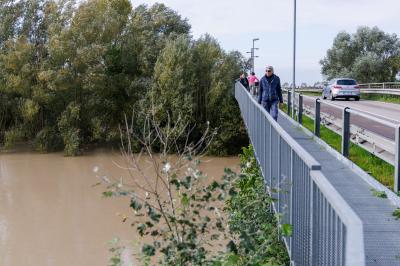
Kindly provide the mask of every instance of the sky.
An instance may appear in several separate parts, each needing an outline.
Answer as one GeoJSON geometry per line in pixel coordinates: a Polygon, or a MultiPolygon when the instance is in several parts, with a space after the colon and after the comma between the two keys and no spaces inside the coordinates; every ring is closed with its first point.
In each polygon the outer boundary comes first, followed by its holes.
{"type": "MultiPolygon", "coordinates": [[[[255,60],[255,66],[257,77],[264,74],[265,66],[270,65],[274,66],[275,72],[280,77],[282,81],[291,83],[293,72],[293,6],[294,0],[248,0],[244,1],[234,0],[146,0],[142,2],[133,1],[134,6],[144,3],[150,5],[156,2],[162,3],[175,10],[183,17],[187,18],[192,27],[192,33],[195,39],[207,33],[215,37],[226,51],[237,50],[244,54],[251,49],[253,37],[261,39],[255,45],[260,49],[255,53],[260,57],[255,60]]],[[[400,0],[297,0],[296,84],[300,85],[302,83],[312,84],[323,79],[319,62],[326,55],[326,51],[330,48],[336,35],[342,30],[353,34],[359,26],[378,26],[382,31],[400,36],[400,0]]]]}

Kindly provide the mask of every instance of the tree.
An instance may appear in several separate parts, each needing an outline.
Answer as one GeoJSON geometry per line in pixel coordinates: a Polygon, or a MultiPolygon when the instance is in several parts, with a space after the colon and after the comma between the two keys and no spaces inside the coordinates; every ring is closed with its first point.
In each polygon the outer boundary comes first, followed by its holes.
{"type": "Polygon", "coordinates": [[[218,134],[211,145],[210,149],[213,154],[223,155],[232,154],[237,154],[240,152],[240,148],[248,144],[248,139],[245,126],[241,117],[240,110],[234,97],[233,82],[237,77],[244,65],[245,59],[239,52],[231,52],[229,53],[224,53],[217,63],[211,76],[211,89],[207,96],[207,108],[210,125],[218,129],[218,134]]]}
{"type": "Polygon", "coordinates": [[[356,33],[352,34],[341,32],[335,38],[332,48],[328,50],[325,58],[320,61],[322,68],[322,74],[326,75],[328,79],[330,79],[341,76],[354,78],[363,83],[370,82],[383,82],[394,81],[400,69],[399,61],[400,55],[400,41],[395,34],[388,34],[382,31],[379,28],[359,27],[356,33]]]}
{"type": "MultiPolygon", "coordinates": [[[[94,143],[117,143],[119,139],[119,125],[123,122],[124,114],[130,113],[133,108],[156,106],[155,111],[159,120],[166,122],[168,115],[175,121],[179,112],[185,115],[181,118],[194,125],[192,139],[198,139],[209,121],[212,128],[219,128],[221,133],[216,142],[220,147],[210,150],[221,154],[238,153],[240,147],[230,143],[247,143],[246,135],[237,104],[231,95],[232,83],[241,69],[246,69],[246,61],[240,53],[226,54],[215,39],[208,34],[195,41],[190,34],[190,24],[175,11],[160,3],[152,6],[141,5],[133,10],[129,0],[88,0],[77,3],[73,0],[55,1],[51,0],[23,1],[3,0],[0,4],[0,91],[0,144],[9,147],[17,141],[30,141],[37,150],[44,152],[64,148],[66,155],[79,154],[83,145],[94,143]],[[223,113],[217,109],[223,106],[223,113]]],[[[135,128],[142,127],[139,121],[135,128]]]]}
{"type": "Polygon", "coordinates": [[[175,39],[169,40],[159,56],[154,69],[154,80],[152,89],[149,96],[150,106],[158,121],[166,122],[169,116],[175,122],[182,113],[182,119],[186,122],[192,122],[193,116],[193,99],[195,79],[194,66],[192,50],[192,44],[189,38],[183,35],[175,39]]]}
{"type": "Polygon", "coordinates": [[[196,91],[194,97],[195,110],[194,113],[198,119],[196,120],[203,124],[207,122],[209,118],[208,115],[208,98],[207,96],[211,90],[212,86],[212,82],[211,77],[214,71],[216,66],[223,55],[223,52],[216,39],[215,39],[209,35],[206,35],[195,41],[193,49],[193,59],[195,63],[195,71],[197,77],[195,87],[196,85],[196,91]]]}

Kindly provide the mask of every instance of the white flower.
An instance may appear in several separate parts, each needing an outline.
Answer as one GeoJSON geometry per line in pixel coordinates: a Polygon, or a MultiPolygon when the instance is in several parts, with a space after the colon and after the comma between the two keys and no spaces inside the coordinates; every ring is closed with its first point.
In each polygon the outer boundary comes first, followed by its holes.
{"type": "Polygon", "coordinates": [[[99,171],[99,167],[97,166],[96,165],[93,169],[93,172],[96,173],[99,171]]]}
{"type": "Polygon", "coordinates": [[[246,165],[247,168],[250,168],[251,167],[251,163],[249,162],[247,162],[246,165]]]}
{"type": "Polygon", "coordinates": [[[146,192],[145,194],[145,198],[148,199],[150,199],[150,195],[149,192],[146,192]]]}
{"type": "Polygon", "coordinates": [[[118,188],[122,188],[123,186],[122,176],[121,178],[120,176],[120,181],[117,186],[118,188]]]}
{"type": "Polygon", "coordinates": [[[195,179],[199,178],[200,174],[200,171],[197,169],[194,174],[195,179]]]}
{"type": "Polygon", "coordinates": [[[220,212],[217,207],[215,207],[214,212],[220,219],[221,216],[220,212]]]}
{"type": "Polygon", "coordinates": [[[104,182],[108,183],[112,183],[111,182],[108,178],[107,176],[103,176],[100,178],[102,178],[104,182]]]}
{"type": "Polygon", "coordinates": [[[190,167],[188,167],[186,172],[184,173],[188,176],[191,176],[193,173],[194,172],[192,168],[190,167]]]}
{"type": "Polygon", "coordinates": [[[163,171],[166,173],[168,173],[171,167],[170,163],[168,162],[164,164],[163,171]]]}

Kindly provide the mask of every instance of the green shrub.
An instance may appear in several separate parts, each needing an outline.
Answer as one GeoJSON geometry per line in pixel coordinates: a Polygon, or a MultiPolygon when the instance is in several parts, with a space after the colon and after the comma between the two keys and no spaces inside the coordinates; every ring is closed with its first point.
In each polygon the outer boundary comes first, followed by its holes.
{"type": "Polygon", "coordinates": [[[62,148],[63,146],[63,141],[61,137],[57,134],[57,130],[55,128],[51,127],[46,127],[37,133],[33,143],[34,149],[40,152],[49,152],[58,150],[62,148]]]}
{"type": "Polygon", "coordinates": [[[4,147],[5,149],[9,149],[13,147],[16,143],[16,142],[21,141],[24,139],[24,133],[22,129],[20,128],[15,128],[15,127],[8,130],[4,133],[4,147]]]}
{"type": "Polygon", "coordinates": [[[250,144],[249,148],[243,148],[243,152],[240,156],[242,172],[240,176],[236,181],[235,186],[237,194],[228,201],[226,209],[229,215],[229,226],[231,232],[236,238],[232,251],[237,255],[237,265],[289,265],[289,258],[285,247],[282,241],[280,241],[277,221],[275,216],[271,207],[272,199],[265,191],[264,182],[259,168],[255,159],[252,146],[250,144]]]}
{"type": "Polygon", "coordinates": [[[64,143],[64,152],[66,156],[74,156],[80,154],[80,149],[81,141],[79,125],[80,121],[80,106],[74,102],[69,104],[65,111],[62,114],[58,122],[58,126],[64,143]]]}

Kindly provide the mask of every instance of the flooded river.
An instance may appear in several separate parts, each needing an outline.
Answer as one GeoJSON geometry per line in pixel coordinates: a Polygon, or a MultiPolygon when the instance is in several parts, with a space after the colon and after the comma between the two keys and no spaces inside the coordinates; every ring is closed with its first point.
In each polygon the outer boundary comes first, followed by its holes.
{"type": "MultiPolygon", "coordinates": [[[[106,189],[102,186],[92,186],[100,181],[93,172],[94,167],[98,167],[103,174],[114,176],[123,176],[127,174],[124,170],[117,168],[113,162],[121,161],[119,154],[104,150],[100,150],[78,157],[64,157],[62,153],[50,154],[38,154],[29,152],[7,153],[0,153],[0,266],[53,266],[108,265],[108,260],[110,256],[107,243],[115,237],[120,237],[124,241],[131,243],[139,240],[134,229],[130,227],[130,223],[122,223],[121,214],[130,212],[128,199],[119,198],[105,199],[101,194],[106,189]]],[[[237,157],[221,158],[207,157],[202,169],[210,177],[219,177],[223,174],[224,166],[237,169],[239,161],[237,157]]]]}

